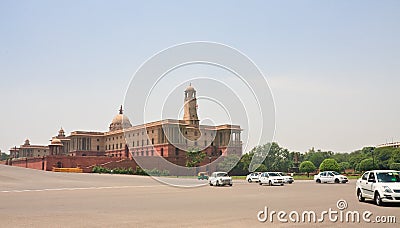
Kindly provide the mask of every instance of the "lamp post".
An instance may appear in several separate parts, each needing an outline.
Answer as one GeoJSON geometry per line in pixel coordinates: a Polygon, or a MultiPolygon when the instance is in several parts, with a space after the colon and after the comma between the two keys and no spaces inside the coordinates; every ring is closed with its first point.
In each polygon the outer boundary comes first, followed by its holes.
{"type": "Polygon", "coordinates": [[[211,168],[211,161],[212,157],[211,154],[208,158],[209,160],[209,164],[208,168],[210,173],[212,172],[210,172],[211,168]]]}
{"type": "Polygon", "coordinates": [[[375,169],[374,158],[374,149],[372,149],[372,155],[373,165],[372,169],[375,169]]]}

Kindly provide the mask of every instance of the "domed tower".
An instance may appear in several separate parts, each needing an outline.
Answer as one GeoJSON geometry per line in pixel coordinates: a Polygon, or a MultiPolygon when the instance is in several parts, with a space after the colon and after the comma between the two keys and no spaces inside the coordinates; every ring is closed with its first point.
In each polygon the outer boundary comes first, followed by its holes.
{"type": "Polygon", "coordinates": [[[50,155],[62,155],[62,151],[63,145],[60,139],[54,138],[51,140],[51,144],[49,146],[50,155]]]}
{"type": "Polygon", "coordinates": [[[190,84],[186,89],[184,93],[185,93],[184,104],[184,118],[183,116],[184,121],[188,124],[197,126],[199,125],[199,121],[197,113],[197,108],[196,91],[192,85],[190,84]]]}
{"type": "Polygon", "coordinates": [[[57,138],[65,138],[65,132],[61,126],[61,129],[59,130],[57,138]]]}
{"type": "Polygon", "coordinates": [[[129,120],[123,113],[122,104],[119,111],[119,114],[115,116],[111,123],[109,127],[109,130],[112,131],[121,130],[127,128],[132,127],[132,125],[129,120]]]}

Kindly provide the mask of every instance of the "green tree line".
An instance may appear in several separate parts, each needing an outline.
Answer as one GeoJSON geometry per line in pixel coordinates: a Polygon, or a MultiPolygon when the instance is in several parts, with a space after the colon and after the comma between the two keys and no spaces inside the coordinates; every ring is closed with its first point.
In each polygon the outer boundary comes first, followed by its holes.
{"type": "Polygon", "coordinates": [[[297,165],[300,169],[300,172],[309,173],[313,172],[318,169],[322,170],[332,170],[342,172],[348,169],[352,169],[356,172],[360,172],[375,169],[391,169],[400,170],[400,148],[392,148],[388,147],[384,148],[365,147],[359,150],[354,151],[350,153],[336,153],[332,151],[326,151],[316,150],[313,148],[306,152],[289,151],[288,149],[281,147],[277,143],[273,142],[253,148],[250,152],[243,155],[239,158],[231,155],[218,165],[219,169],[225,170],[232,166],[232,161],[239,161],[229,173],[236,175],[244,175],[248,173],[249,167],[253,156],[257,156],[262,154],[266,154],[266,158],[258,167],[256,171],[276,171],[287,172],[297,165]],[[297,157],[297,164],[295,164],[295,157],[297,157]]]}

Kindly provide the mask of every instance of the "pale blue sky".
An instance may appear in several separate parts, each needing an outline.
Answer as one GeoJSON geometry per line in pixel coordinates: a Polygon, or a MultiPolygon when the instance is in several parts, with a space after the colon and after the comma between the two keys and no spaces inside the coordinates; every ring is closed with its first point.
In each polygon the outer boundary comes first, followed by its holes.
{"type": "Polygon", "coordinates": [[[201,1],[186,3],[179,1],[2,1],[0,3],[0,106],[1,114],[0,149],[5,152],[12,146],[21,144],[27,137],[35,144],[46,144],[62,125],[67,132],[75,130],[105,130],[122,103],[124,94],[132,75],[145,60],[157,52],[172,45],[190,41],[203,40],[223,43],[239,49],[251,58],[265,74],[275,98],[276,108],[276,140],[283,146],[295,151],[305,151],[311,147],[337,151],[350,151],[366,146],[400,139],[399,123],[400,109],[398,100],[400,96],[400,1],[262,1],[234,3],[230,1],[201,1]]]}

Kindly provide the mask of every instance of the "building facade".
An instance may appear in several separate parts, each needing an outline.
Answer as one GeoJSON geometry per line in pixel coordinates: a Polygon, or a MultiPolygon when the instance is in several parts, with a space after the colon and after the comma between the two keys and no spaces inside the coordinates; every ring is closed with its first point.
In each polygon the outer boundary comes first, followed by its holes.
{"type": "Polygon", "coordinates": [[[9,152],[19,155],[15,157],[24,157],[54,155],[77,156],[101,156],[114,157],[122,159],[131,159],[134,157],[158,156],[168,158],[173,158],[181,163],[186,159],[186,151],[190,149],[205,151],[207,160],[214,160],[220,156],[231,154],[242,155],[241,129],[240,126],[227,124],[218,126],[200,125],[197,110],[197,106],[196,91],[193,86],[189,85],[184,92],[184,116],[182,120],[167,119],[135,126],[132,126],[127,116],[123,114],[123,110],[121,105],[118,113],[113,119],[109,127],[107,132],[79,131],[73,131],[69,136],[65,136],[65,131],[61,128],[57,136],[52,137],[51,144],[48,146],[37,147],[34,151],[27,151],[28,145],[24,145],[19,148],[12,148],[9,152]]]}
{"type": "Polygon", "coordinates": [[[49,155],[49,148],[48,146],[38,145],[31,145],[29,139],[26,139],[23,145],[20,145],[20,147],[15,147],[10,149],[10,156],[11,158],[30,157],[41,157],[49,155]]]}
{"type": "Polygon", "coordinates": [[[387,147],[396,148],[400,148],[400,142],[389,142],[391,143],[387,143],[381,144],[376,146],[376,148],[383,148],[387,147]]]}

